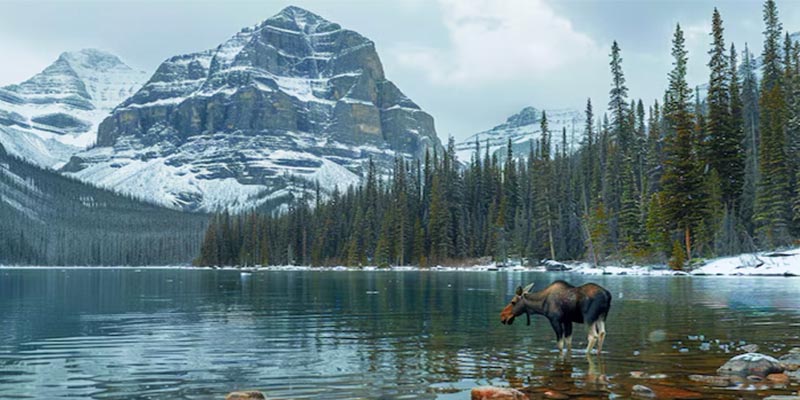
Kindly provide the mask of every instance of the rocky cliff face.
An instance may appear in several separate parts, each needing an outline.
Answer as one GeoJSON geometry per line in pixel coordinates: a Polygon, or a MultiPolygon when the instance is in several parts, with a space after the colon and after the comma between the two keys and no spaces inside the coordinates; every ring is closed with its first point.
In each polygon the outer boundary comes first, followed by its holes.
{"type": "Polygon", "coordinates": [[[390,166],[394,157],[420,158],[429,147],[442,147],[434,129],[433,119],[386,78],[373,41],[301,8],[289,7],[260,24],[246,28],[215,49],[170,58],[161,65],[142,89],[118,106],[100,125],[97,148],[75,156],[64,170],[80,178],[119,190],[144,196],[162,204],[189,209],[245,208],[263,203],[278,204],[287,196],[319,182],[323,192],[357,182],[367,159],[372,158],[381,165],[390,166]]]}
{"type": "Polygon", "coordinates": [[[497,153],[502,159],[506,153],[507,144],[510,138],[515,156],[527,157],[532,144],[537,148],[541,135],[541,119],[543,111],[547,114],[549,131],[552,136],[551,145],[551,152],[561,148],[563,130],[566,129],[568,150],[576,149],[583,135],[585,120],[583,113],[577,110],[567,109],[540,110],[533,107],[526,107],[517,113],[507,118],[505,122],[488,130],[476,133],[456,144],[456,148],[460,162],[468,162],[474,154],[477,140],[481,145],[481,158],[488,144],[491,153],[497,153]]]}
{"type": "Polygon", "coordinates": [[[74,52],[65,52],[51,65],[25,82],[0,88],[0,140],[10,153],[44,167],[57,168],[64,164],[72,154],[95,142],[97,127],[113,108],[140,88],[147,76],[143,73],[132,69],[114,55],[96,49],[87,49],[74,52]]]}

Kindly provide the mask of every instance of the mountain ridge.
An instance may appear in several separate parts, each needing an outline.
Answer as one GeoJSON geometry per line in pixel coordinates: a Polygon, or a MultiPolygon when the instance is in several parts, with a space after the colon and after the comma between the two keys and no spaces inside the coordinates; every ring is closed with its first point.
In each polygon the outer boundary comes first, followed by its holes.
{"type": "Polygon", "coordinates": [[[358,182],[369,158],[388,170],[396,157],[421,159],[428,148],[442,148],[431,117],[386,78],[373,41],[302,8],[291,6],[254,26],[246,27],[215,48],[172,57],[162,63],[142,88],[122,103],[99,126],[97,147],[75,155],[62,170],[80,179],[127,193],[142,191],[159,204],[188,210],[247,209],[267,202],[279,203],[319,183],[323,194],[358,182]]]}

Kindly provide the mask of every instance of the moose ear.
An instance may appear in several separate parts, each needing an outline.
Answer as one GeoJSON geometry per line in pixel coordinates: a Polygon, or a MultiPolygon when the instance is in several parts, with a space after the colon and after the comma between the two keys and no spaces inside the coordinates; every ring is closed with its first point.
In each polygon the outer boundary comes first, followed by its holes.
{"type": "Polygon", "coordinates": [[[523,292],[523,288],[520,286],[518,286],[515,292],[516,295],[518,296],[522,295],[523,292]]]}
{"type": "Polygon", "coordinates": [[[525,287],[522,291],[524,293],[529,293],[532,288],[534,287],[534,283],[531,283],[525,287]]]}

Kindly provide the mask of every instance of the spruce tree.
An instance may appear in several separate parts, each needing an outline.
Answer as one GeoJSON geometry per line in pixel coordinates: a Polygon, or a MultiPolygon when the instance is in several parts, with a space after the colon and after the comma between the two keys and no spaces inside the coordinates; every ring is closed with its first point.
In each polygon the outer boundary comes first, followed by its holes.
{"type": "Polygon", "coordinates": [[[766,249],[787,244],[789,240],[789,227],[790,207],[786,200],[790,195],[790,184],[788,167],[786,159],[786,107],[783,84],[783,72],[780,43],[782,28],[778,18],[777,8],[773,0],[767,0],[764,5],[765,39],[764,43],[762,71],[763,80],[759,97],[761,146],[759,152],[760,179],[757,187],[754,217],[759,244],[766,249]]]}
{"type": "Polygon", "coordinates": [[[670,130],[665,149],[666,156],[664,173],[662,177],[662,186],[664,195],[663,208],[665,219],[674,228],[682,233],[687,259],[691,259],[691,254],[694,235],[704,219],[702,212],[705,205],[706,197],[703,192],[704,188],[702,173],[698,158],[695,139],[693,133],[693,118],[690,108],[692,93],[686,81],[687,54],[683,32],[678,24],[674,33],[672,54],[674,58],[674,68],[669,74],[668,102],[665,106],[665,114],[670,130]]]}

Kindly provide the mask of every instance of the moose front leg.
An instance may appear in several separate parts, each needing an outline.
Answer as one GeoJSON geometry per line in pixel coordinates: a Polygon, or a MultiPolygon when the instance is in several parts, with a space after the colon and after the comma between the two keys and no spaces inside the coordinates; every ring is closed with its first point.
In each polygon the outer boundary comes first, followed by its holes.
{"type": "Polygon", "coordinates": [[[563,331],[567,348],[567,352],[571,353],[572,349],[572,333],[573,325],[571,321],[568,321],[563,323],[564,330],[563,331]]]}
{"type": "Polygon", "coordinates": [[[556,335],[557,341],[557,345],[560,353],[563,349],[563,345],[564,345],[563,341],[564,333],[561,321],[557,318],[549,318],[550,322],[553,329],[556,335]]]}

